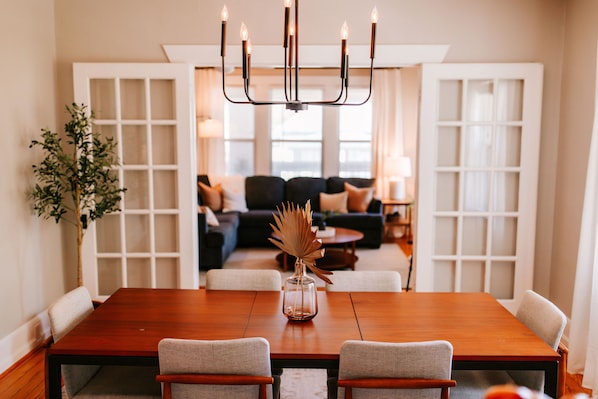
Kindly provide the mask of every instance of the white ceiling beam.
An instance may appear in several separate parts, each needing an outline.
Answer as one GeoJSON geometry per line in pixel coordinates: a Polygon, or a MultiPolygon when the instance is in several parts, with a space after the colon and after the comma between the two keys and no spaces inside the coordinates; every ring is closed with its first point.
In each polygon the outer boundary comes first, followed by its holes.
{"type": "MultiPolygon", "coordinates": [[[[377,45],[375,51],[374,67],[378,68],[411,66],[426,63],[442,63],[449,49],[449,45],[377,45]]],[[[221,67],[220,45],[170,45],[164,44],[163,48],[170,62],[191,64],[197,67],[221,67]]],[[[300,67],[308,68],[327,67],[339,67],[340,61],[340,47],[333,45],[301,45],[299,51],[299,57],[300,67]]],[[[281,46],[265,45],[253,45],[252,50],[251,61],[252,67],[281,67],[285,52],[281,46]]],[[[369,45],[352,45],[350,49],[350,66],[357,68],[369,67],[369,45]]],[[[231,45],[226,48],[225,66],[228,68],[241,66],[241,45],[231,45]]]]}

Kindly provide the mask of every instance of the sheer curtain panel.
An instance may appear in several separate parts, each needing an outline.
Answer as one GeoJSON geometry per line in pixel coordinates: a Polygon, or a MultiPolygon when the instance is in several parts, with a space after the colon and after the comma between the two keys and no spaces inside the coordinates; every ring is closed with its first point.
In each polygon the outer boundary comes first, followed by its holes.
{"type": "MultiPolygon", "coordinates": [[[[589,159],[588,161],[583,213],[578,252],[577,266],[570,331],[570,348],[568,366],[568,373],[584,373],[582,385],[586,388],[593,390],[593,398],[598,398],[598,252],[598,103],[596,103],[589,159]]],[[[598,99],[598,85],[595,91],[595,99],[598,99]]]]}

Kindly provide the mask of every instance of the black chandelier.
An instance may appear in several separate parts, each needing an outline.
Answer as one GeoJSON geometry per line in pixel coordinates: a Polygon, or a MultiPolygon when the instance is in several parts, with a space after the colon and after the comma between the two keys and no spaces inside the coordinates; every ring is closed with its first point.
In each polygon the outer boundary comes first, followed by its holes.
{"type": "Polygon", "coordinates": [[[366,103],[371,97],[376,28],[378,17],[377,8],[372,9],[371,18],[370,61],[369,90],[367,97],[362,102],[347,102],[349,86],[349,49],[347,45],[348,29],[346,22],[342,24],[341,33],[340,87],[337,99],[325,101],[303,101],[299,99],[299,17],[298,6],[299,0],[295,0],[293,20],[291,21],[290,10],[293,0],[284,0],[284,34],[283,38],[284,56],[283,60],[284,70],[284,87],[285,101],[264,101],[254,100],[249,93],[251,69],[251,46],[248,31],[244,23],[242,23],[240,32],[242,43],[242,76],[244,84],[244,90],[247,101],[240,101],[231,99],[226,92],[225,74],[226,32],[226,26],[228,18],[228,11],[225,5],[222,10],[221,17],[222,22],[221,29],[222,88],[225,98],[230,102],[236,104],[271,105],[285,105],[288,110],[298,111],[307,109],[308,105],[332,106],[349,105],[358,106],[366,103]]]}

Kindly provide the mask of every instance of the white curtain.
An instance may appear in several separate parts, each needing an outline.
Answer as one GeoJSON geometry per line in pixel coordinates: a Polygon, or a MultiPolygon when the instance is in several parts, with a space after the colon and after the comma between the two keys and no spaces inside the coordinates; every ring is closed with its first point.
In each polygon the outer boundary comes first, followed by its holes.
{"type": "Polygon", "coordinates": [[[378,69],[374,71],[373,86],[373,136],[372,140],[373,154],[374,175],[379,177],[376,183],[376,192],[380,198],[388,198],[388,180],[384,169],[386,158],[404,156],[404,148],[403,115],[401,69],[378,69]]]}
{"type": "Polygon", "coordinates": [[[598,398],[598,85],[595,92],[595,110],[590,152],[587,169],[585,193],[579,244],[577,266],[570,331],[570,348],[568,367],[570,373],[584,373],[582,385],[587,388],[593,390],[593,398],[598,398]]]}
{"type": "MultiPolygon", "coordinates": [[[[224,101],[221,89],[222,85],[222,76],[220,72],[213,68],[196,68],[195,79],[196,111],[197,123],[207,119],[213,119],[223,122],[224,116],[224,101]]],[[[211,137],[207,138],[198,136],[200,133],[198,128],[197,147],[197,174],[204,174],[225,175],[224,147],[224,142],[222,137],[211,137]]]]}

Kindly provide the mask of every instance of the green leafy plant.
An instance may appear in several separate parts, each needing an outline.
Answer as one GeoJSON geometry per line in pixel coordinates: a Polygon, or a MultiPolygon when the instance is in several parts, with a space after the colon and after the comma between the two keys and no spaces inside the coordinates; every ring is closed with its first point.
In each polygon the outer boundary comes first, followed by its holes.
{"type": "Polygon", "coordinates": [[[76,226],[77,230],[77,278],[78,286],[82,286],[82,244],[84,235],[89,223],[101,218],[106,214],[120,210],[120,202],[126,189],[120,186],[117,172],[114,167],[120,165],[115,151],[117,143],[112,137],[102,138],[99,133],[93,131],[92,126],[94,119],[93,111],[89,113],[86,105],[73,103],[65,108],[72,118],[64,126],[66,141],[62,140],[57,133],[42,128],[41,140],[32,140],[30,148],[39,147],[44,151],[44,157],[39,164],[33,166],[33,172],[37,181],[31,193],[34,209],[37,215],[48,219],[52,218],[57,222],[63,220],[76,226]]]}

